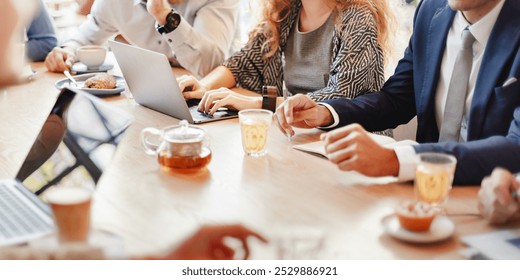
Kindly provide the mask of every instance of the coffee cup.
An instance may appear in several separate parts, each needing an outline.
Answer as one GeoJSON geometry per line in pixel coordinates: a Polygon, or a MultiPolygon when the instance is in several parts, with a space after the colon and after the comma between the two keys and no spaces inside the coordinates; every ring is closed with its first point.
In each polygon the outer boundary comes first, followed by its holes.
{"type": "Polygon", "coordinates": [[[72,242],[87,242],[90,229],[90,209],[92,192],[84,188],[78,187],[55,187],[45,191],[45,197],[51,207],[53,214],[55,223],[57,227],[59,241],[63,243],[72,242]]]}
{"type": "Polygon", "coordinates": [[[104,46],[88,45],[89,46],[84,46],[77,48],[76,52],[76,56],[79,61],[87,66],[87,69],[92,70],[98,69],[104,62],[106,57],[107,50],[104,46]]]}

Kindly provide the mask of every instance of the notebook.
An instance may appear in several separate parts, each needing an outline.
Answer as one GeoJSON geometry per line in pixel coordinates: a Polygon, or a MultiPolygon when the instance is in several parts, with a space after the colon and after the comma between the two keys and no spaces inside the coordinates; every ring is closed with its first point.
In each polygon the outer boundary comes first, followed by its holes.
{"type": "Polygon", "coordinates": [[[131,116],[110,106],[97,98],[79,90],[64,88],[57,99],[49,116],[43,125],[37,137],[15,179],[8,179],[0,180],[0,247],[23,243],[33,239],[41,237],[54,231],[54,224],[50,207],[36,195],[55,185],[74,178],[68,177],[81,176],[81,180],[95,182],[107,165],[124,132],[133,120],[131,116]],[[38,181],[42,181],[42,177],[49,177],[40,185],[38,181]],[[72,162],[65,161],[65,155],[69,156],[72,162]],[[80,162],[84,169],[78,168],[80,162]]]}
{"type": "Polygon", "coordinates": [[[213,115],[206,114],[198,111],[197,108],[200,100],[190,100],[186,101],[179,87],[167,57],[163,54],[144,49],[131,45],[113,41],[109,41],[109,45],[114,54],[118,64],[120,67],[127,84],[136,102],[141,105],[181,120],[184,119],[191,123],[202,123],[238,117],[238,112],[224,108],[220,109],[213,115]]]}

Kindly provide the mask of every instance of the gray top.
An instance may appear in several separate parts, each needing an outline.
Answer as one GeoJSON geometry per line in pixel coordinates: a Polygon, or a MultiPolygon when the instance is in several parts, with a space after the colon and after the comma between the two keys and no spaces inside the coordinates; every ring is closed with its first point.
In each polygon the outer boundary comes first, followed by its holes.
{"type": "Polygon", "coordinates": [[[332,52],[332,42],[335,25],[335,13],[333,12],[325,23],[314,31],[304,32],[299,32],[299,20],[296,20],[288,39],[286,47],[284,51],[285,60],[284,69],[284,78],[287,89],[292,94],[313,92],[327,86],[328,78],[330,71],[330,67],[332,52]]]}

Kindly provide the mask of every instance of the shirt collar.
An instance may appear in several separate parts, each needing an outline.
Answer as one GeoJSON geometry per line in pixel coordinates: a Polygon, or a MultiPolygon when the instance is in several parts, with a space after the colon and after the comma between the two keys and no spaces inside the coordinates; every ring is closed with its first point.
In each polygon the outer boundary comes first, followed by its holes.
{"type": "Polygon", "coordinates": [[[475,38],[477,42],[484,46],[486,45],[489,38],[492,30],[500,13],[505,2],[505,0],[500,0],[498,4],[489,12],[485,16],[475,23],[471,24],[468,22],[460,11],[457,14],[458,20],[457,27],[457,33],[462,35],[462,31],[467,27],[475,38]]]}
{"type": "Polygon", "coordinates": [[[134,6],[135,6],[141,3],[143,1],[139,0],[133,0],[133,2],[134,6]]]}

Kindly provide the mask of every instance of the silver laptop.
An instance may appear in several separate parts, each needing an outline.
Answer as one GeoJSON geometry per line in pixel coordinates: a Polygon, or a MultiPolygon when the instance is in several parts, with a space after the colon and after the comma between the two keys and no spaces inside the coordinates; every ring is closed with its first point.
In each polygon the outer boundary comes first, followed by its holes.
{"type": "Polygon", "coordinates": [[[124,132],[133,119],[130,115],[113,108],[99,99],[81,91],[66,88],[62,91],[29,152],[15,179],[8,179],[0,180],[0,247],[23,243],[33,239],[38,238],[53,232],[55,228],[50,207],[37,196],[57,184],[85,183],[94,185],[103,170],[108,164],[124,132]]]}
{"type": "Polygon", "coordinates": [[[126,44],[113,41],[109,41],[109,45],[114,54],[129,88],[136,102],[146,107],[160,112],[178,119],[184,119],[191,123],[201,123],[226,119],[237,117],[237,112],[223,108],[218,110],[213,116],[199,112],[197,109],[199,100],[185,100],[183,95],[177,83],[176,78],[172,70],[168,58],[163,54],[159,53],[126,44]]]}

